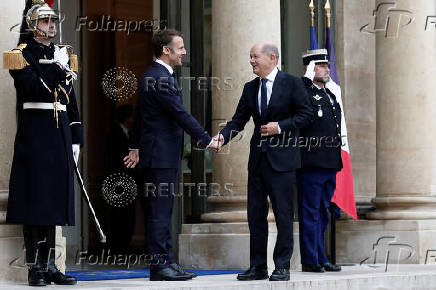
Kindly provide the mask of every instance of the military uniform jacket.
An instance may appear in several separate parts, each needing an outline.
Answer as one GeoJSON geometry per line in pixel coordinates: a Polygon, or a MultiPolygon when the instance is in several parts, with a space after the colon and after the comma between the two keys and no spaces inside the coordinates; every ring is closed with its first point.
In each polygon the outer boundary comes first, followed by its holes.
{"type": "Polygon", "coordinates": [[[83,133],[71,77],[56,64],[39,64],[39,59],[53,59],[55,48],[53,44],[46,46],[32,39],[22,51],[23,56],[30,65],[18,70],[10,70],[17,93],[17,131],[14,146],[14,152],[10,180],[7,219],[7,223],[33,225],[74,225],[74,190],[72,144],[83,144],[83,133]],[[55,117],[54,110],[44,109],[23,109],[23,103],[32,102],[54,103],[54,90],[57,90],[57,101],[66,106],[66,111],[58,111],[58,122],[55,117]]]}
{"type": "Polygon", "coordinates": [[[302,162],[302,168],[324,168],[340,170],[342,168],[341,151],[341,108],[334,94],[328,89],[323,90],[316,87],[310,79],[303,77],[302,79],[308,92],[308,96],[312,105],[314,120],[311,124],[300,131],[301,140],[300,141],[300,146],[302,162]],[[334,103],[332,104],[327,94],[329,94],[334,103]]]}

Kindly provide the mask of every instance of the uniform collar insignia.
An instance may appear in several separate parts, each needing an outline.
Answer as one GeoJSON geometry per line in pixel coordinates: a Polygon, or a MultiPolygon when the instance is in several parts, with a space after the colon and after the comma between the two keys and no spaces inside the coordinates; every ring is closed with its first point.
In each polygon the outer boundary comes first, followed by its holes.
{"type": "Polygon", "coordinates": [[[316,95],[312,97],[315,98],[316,101],[320,101],[318,100],[322,99],[322,97],[318,95],[316,95]]]}

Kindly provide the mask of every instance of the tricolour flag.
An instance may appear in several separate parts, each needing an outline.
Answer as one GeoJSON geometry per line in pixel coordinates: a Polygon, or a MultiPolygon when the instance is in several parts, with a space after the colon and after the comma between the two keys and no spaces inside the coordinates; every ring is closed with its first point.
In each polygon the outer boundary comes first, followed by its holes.
{"type": "Polygon", "coordinates": [[[336,179],[336,189],[332,198],[332,200],[338,207],[349,215],[354,219],[357,220],[357,214],[354,194],[352,169],[351,165],[350,152],[347,135],[347,131],[344,113],[344,108],[341,96],[341,90],[337,74],[335,53],[331,39],[331,32],[329,27],[326,28],[326,48],[328,53],[330,68],[330,81],[325,85],[335,96],[342,109],[341,116],[341,133],[342,139],[341,154],[343,166],[343,169],[337,173],[336,179]]]}
{"type": "Polygon", "coordinates": [[[310,50],[314,50],[318,48],[317,40],[316,31],[314,26],[310,26],[310,50]]]}
{"type": "Polygon", "coordinates": [[[52,7],[54,0],[45,0],[45,4],[46,3],[51,7],[52,7]]]}

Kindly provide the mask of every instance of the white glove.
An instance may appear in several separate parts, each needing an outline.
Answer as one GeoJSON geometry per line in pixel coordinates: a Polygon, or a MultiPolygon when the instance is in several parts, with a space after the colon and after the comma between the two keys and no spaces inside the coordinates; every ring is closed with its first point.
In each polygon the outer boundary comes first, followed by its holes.
{"type": "Polygon", "coordinates": [[[80,145],[78,144],[72,144],[72,147],[73,157],[76,164],[78,163],[80,152],[80,145]]]}
{"type": "Polygon", "coordinates": [[[307,67],[304,77],[309,78],[312,82],[314,78],[315,76],[315,72],[314,70],[315,66],[315,62],[313,61],[311,61],[307,67]]]}
{"type": "Polygon", "coordinates": [[[54,56],[54,60],[58,63],[64,68],[65,68],[68,66],[69,56],[66,47],[60,48],[57,46],[55,46],[54,56]]]}
{"type": "Polygon", "coordinates": [[[56,44],[55,48],[54,57],[54,61],[60,64],[64,70],[65,70],[71,74],[74,80],[77,80],[77,74],[73,72],[70,68],[68,64],[69,60],[69,55],[67,51],[67,48],[65,47],[59,48],[56,44]]]}

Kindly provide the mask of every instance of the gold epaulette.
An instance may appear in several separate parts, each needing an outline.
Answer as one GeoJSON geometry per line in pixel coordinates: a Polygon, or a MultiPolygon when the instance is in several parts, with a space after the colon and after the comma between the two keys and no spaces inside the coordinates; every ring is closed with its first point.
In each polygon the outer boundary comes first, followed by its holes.
{"type": "MultiPolygon", "coordinates": [[[[11,70],[19,70],[29,65],[29,64],[25,59],[22,53],[22,50],[28,45],[24,43],[22,43],[16,48],[10,51],[7,51],[3,52],[3,57],[4,69],[11,70]]],[[[70,67],[73,71],[77,73],[78,71],[78,59],[77,55],[73,54],[69,54],[70,67]]]]}
{"type": "Polygon", "coordinates": [[[70,54],[69,56],[70,66],[71,70],[77,73],[78,71],[78,56],[75,54],[70,54]]]}
{"type": "Polygon", "coordinates": [[[29,65],[29,63],[27,62],[22,54],[22,50],[28,45],[24,43],[22,43],[16,48],[10,51],[5,51],[3,54],[4,69],[13,70],[19,70],[29,65]]]}

